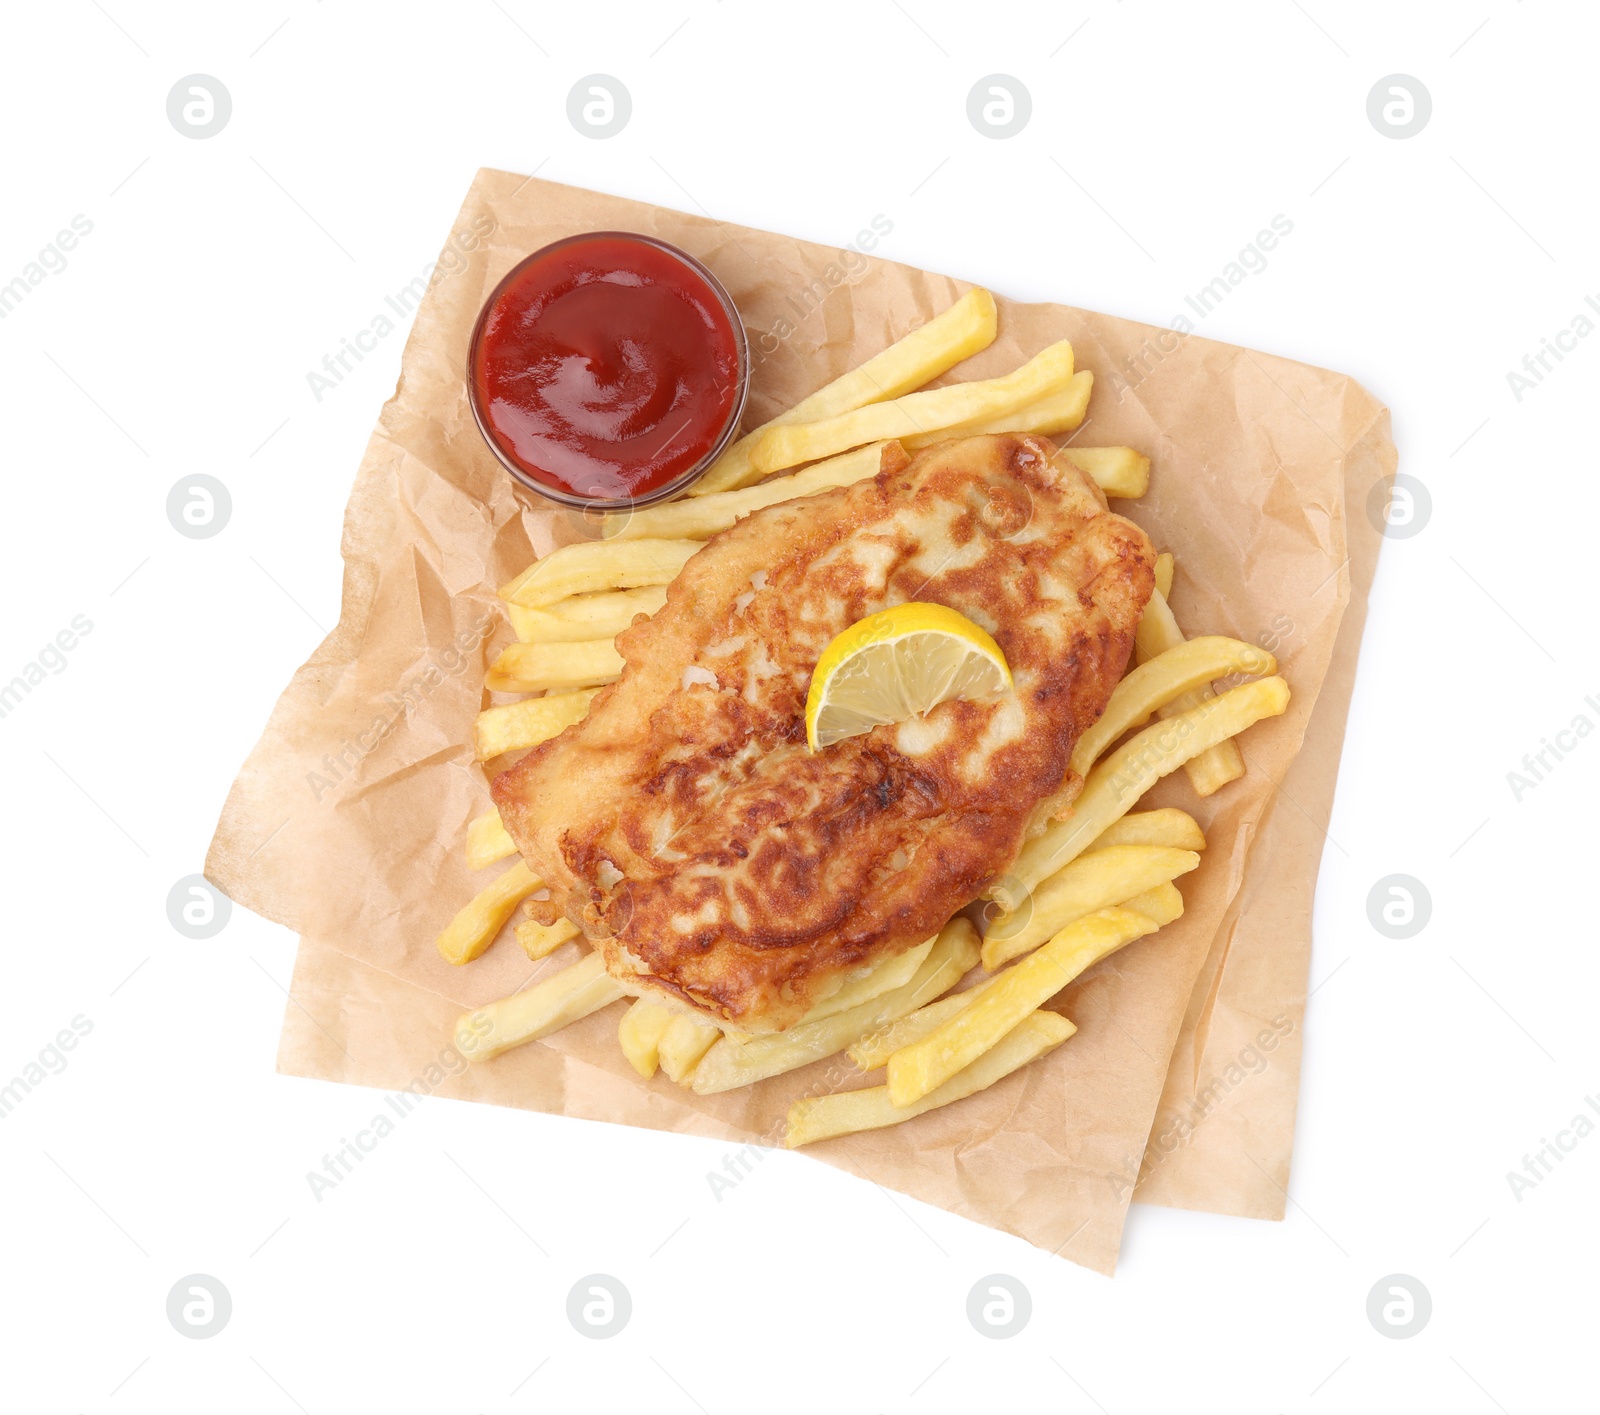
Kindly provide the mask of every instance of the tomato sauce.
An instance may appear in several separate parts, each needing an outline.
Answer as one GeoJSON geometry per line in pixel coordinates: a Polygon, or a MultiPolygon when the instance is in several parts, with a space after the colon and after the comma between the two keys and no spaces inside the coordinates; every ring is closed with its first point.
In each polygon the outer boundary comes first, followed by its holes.
{"type": "Polygon", "coordinates": [[[627,500],[658,493],[703,464],[726,443],[740,414],[747,363],[743,335],[725,295],[688,259],[647,238],[600,232],[558,243],[535,254],[508,275],[485,308],[473,341],[470,373],[479,425],[506,463],[537,484],[580,499],[627,500]]]}

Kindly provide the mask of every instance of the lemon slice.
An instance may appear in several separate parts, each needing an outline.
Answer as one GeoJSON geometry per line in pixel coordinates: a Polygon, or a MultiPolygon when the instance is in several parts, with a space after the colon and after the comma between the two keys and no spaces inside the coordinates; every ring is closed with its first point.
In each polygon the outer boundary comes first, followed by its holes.
{"type": "Polygon", "coordinates": [[[1012,689],[1012,678],[1006,660],[992,636],[959,612],[938,604],[909,602],[867,616],[836,636],[824,651],[813,674],[806,704],[807,741],[812,752],[842,739],[867,732],[877,725],[907,720],[951,699],[979,697],[1012,689]]]}

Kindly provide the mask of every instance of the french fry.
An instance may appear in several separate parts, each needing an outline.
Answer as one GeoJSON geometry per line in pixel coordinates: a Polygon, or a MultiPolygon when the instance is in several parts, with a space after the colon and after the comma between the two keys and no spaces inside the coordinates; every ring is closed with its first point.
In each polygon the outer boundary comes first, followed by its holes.
{"type": "MultiPolygon", "coordinates": [[[[890,1055],[920,1041],[983,995],[987,989],[997,984],[1005,974],[998,974],[964,991],[943,997],[896,1020],[852,1046],[849,1051],[852,1060],[862,1071],[870,1071],[886,1065],[890,1055]]],[[[1182,915],[1184,905],[1181,894],[1169,880],[1124,901],[1116,901],[1119,906],[1148,917],[1159,929],[1182,915]]]]}
{"type": "Polygon", "coordinates": [[[475,760],[482,762],[507,752],[529,748],[558,735],[562,730],[583,718],[598,689],[585,689],[569,693],[555,694],[487,708],[478,714],[474,730],[475,760]]]}
{"type": "Polygon", "coordinates": [[[897,956],[883,960],[862,974],[844,981],[837,991],[817,1003],[806,1013],[801,1022],[815,1021],[858,1006],[908,983],[921,967],[937,940],[936,936],[897,956]]]}
{"type": "Polygon", "coordinates": [[[914,977],[900,988],[852,1008],[814,1021],[802,1022],[784,1032],[753,1037],[742,1043],[729,1038],[716,1043],[696,1067],[691,1083],[698,1095],[726,1092],[798,1068],[841,1051],[865,1035],[914,1010],[949,990],[976,962],[980,951],[976,932],[965,918],[956,918],[943,929],[914,977]]]}
{"type": "Polygon", "coordinates": [[[1070,770],[1085,777],[1100,755],[1127,731],[1148,721],[1157,711],[1195,689],[1236,673],[1254,676],[1275,673],[1278,666],[1273,655],[1253,645],[1223,636],[1200,636],[1147,659],[1119,682],[1100,718],[1083,733],[1073,751],[1070,770]]]}
{"type": "Polygon", "coordinates": [[[669,584],[701,543],[681,540],[640,540],[621,542],[599,540],[574,543],[552,551],[499,590],[500,599],[528,608],[543,608],[578,594],[669,584]]]}
{"type": "Polygon", "coordinates": [[[666,590],[662,584],[634,589],[575,595],[538,609],[529,609],[517,604],[508,604],[507,608],[518,639],[526,643],[572,642],[613,637],[632,625],[637,615],[651,616],[665,604],[666,590]]]}
{"type": "MultiPolygon", "coordinates": [[[[1135,655],[1141,662],[1155,657],[1184,643],[1184,636],[1166,601],[1165,594],[1158,589],[1147,604],[1136,633],[1135,655]]],[[[1226,740],[1186,764],[1186,773],[1198,795],[1208,796],[1230,782],[1244,775],[1245,768],[1238,746],[1226,740]]],[[[1203,686],[1183,695],[1166,706],[1160,715],[1168,717],[1191,709],[1215,696],[1209,686],[1203,686]]]]}
{"type": "Polygon", "coordinates": [[[602,955],[593,952],[531,987],[459,1017],[454,1035],[457,1048],[471,1061],[485,1061],[519,1045],[541,1038],[612,1003],[625,995],[616,981],[605,970],[602,955]]]}
{"type": "Polygon", "coordinates": [[[491,810],[471,820],[468,827],[466,849],[467,862],[470,868],[481,869],[517,852],[515,843],[506,831],[497,810],[491,810]]]}
{"type": "MultiPolygon", "coordinates": [[[[755,510],[862,480],[879,472],[883,442],[875,442],[754,486],[605,517],[604,534],[609,538],[707,538],[728,528],[755,510]]],[[[1064,387],[1014,414],[963,430],[965,435],[1005,432],[1028,433],[1049,436],[1078,427],[1084,417],[1093,381],[1093,374],[1086,370],[1075,374],[1064,387]]],[[[914,452],[949,435],[941,432],[902,439],[903,447],[914,452]]],[[[1134,493],[1114,480],[1102,486],[1108,495],[1128,496],[1134,493]]]]}
{"type": "Polygon", "coordinates": [[[1067,1040],[1076,1031],[1075,1024],[1055,1013],[1041,1011],[1024,1018],[1007,1035],[962,1070],[916,1101],[900,1107],[892,1102],[888,1085],[796,1100],[789,1111],[786,1144],[791,1149],[842,1135],[892,1125],[963,1098],[988,1087],[1067,1040]]]}
{"type": "Polygon", "coordinates": [[[1130,899],[1120,906],[1150,918],[1159,929],[1181,917],[1184,911],[1184,903],[1182,895],[1175,884],[1169,881],[1130,899]]]}
{"type": "Polygon", "coordinates": [[[576,925],[563,918],[552,924],[547,925],[534,920],[527,920],[517,924],[514,931],[519,943],[529,958],[536,961],[547,956],[566,943],[577,937],[580,932],[576,925]]]}
{"type": "Polygon", "coordinates": [[[485,677],[485,686],[496,692],[537,692],[541,690],[572,690],[613,682],[620,674],[625,663],[610,638],[569,643],[543,644],[515,643],[506,647],[497,658],[485,677]]]}
{"type": "Polygon", "coordinates": [[[1184,850],[1203,850],[1206,846],[1204,834],[1192,817],[1180,809],[1168,807],[1144,812],[1131,813],[1114,822],[1091,842],[1090,849],[1097,850],[1115,845],[1137,845],[1162,846],[1184,850]]]}
{"type": "Polygon", "coordinates": [[[982,958],[984,968],[995,973],[1003,964],[1036,948],[1078,918],[1117,905],[1198,867],[1201,857],[1194,851],[1154,846],[1116,845],[1087,851],[1037,886],[1024,908],[992,918],[985,929],[982,958]]]}
{"type": "Polygon", "coordinates": [[[763,475],[751,464],[750,453],[761,437],[773,427],[821,421],[882,400],[893,399],[916,389],[992,343],[997,329],[997,310],[991,293],[975,288],[958,299],[951,307],[850,372],[832,381],[793,407],[735,442],[688,492],[691,498],[746,487],[763,475]]]}
{"type": "Polygon", "coordinates": [[[893,1021],[862,1038],[847,1049],[852,1062],[863,1072],[870,1072],[886,1065],[889,1056],[928,1035],[944,1022],[970,1004],[974,997],[993,982],[992,977],[964,991],[943,996],[893,1021]]]}
{"type": "Polygon", "coordinates": [[[921,1040],[892,1054],[887,1061],[888,1095],[895,1106],[907,1108],[945,1083],[1001,1040],[1015,1026],[1101,958],[1159,927],[1151,918],[1127,909],[1106,909],[1070,924],[1034,953],[998,976],[971,1002],[921,1040]]]}
{"type": "Polygon", "coordinates": [[[519,904],[543,884],[524,862],[520,860],[500,875],[461,910],[436,940],[436,946],[441,956],[449,963],[463,965],[479,957],[495,939],[519,904]]]}
{"type": "Polygon", "coordinates": [[[856,482],[879,472],[883,442],[870,444],[808,466],[800,471],[753,486],[607,516],[603,524],[603,535],[616,540],[647,538],[683,538],[704,539],[726,529],[755,510],[856,482]]]}
{"type": "MultiPolygon", "coordinates": [[[[1027,406],[960,429],[958,435],[967,436],[1010,432],[1046,436],[1074,430],[1083,422],[1093,385],[1093,373],[1082,369],[1059,387],[1027,406]]],[[[917,449],[949,437],[953,433],[941,431],[916,435],[902,439],[903,445],[910,449],[917,449]]],[[[1103,486],[1109,496],[1123,494],[1103,486]]]]}
{"type": "Polygon", "coordinates": [[[681,1013],[674,1016],[658,1041],[658,1055],[660,1067],[674,1082],[685,1084],[704,1055],[723,1034],[717,1027],[708,1023],[701,1023],[686,1014],[681,1013]]]}
{"type": "Polygon", "coordinates": [[[649,999],[639,998],[627,1008],[619,1022],[619,1042],[626,1058],[642,1078],[649,1079],[654,1076],[659,1064],[659,1048],[662,1037],[678,1015],[671,1009],[649,999]]]}
{"type": "Polygon", "coordinates": [[[1024,846],[1009,875],[991,888],[989,896],[1014,913],[1024,893],[1084,852],[1107,827],[1126,813],[1157,780],[1220,741],[1233,737],[1264,717],[1279,715],[1289,706],[1290,690],[1281,677],[1273,676],[1235,686],[1180,715],[1150,725],[1096,765],[1088,777],[1069,819],[1050,826],[1024,846]]]}
{"type": "Polygon", "coordinates": [[[1068,446],[1060,449],[1066,458],[1095,481],[1107,495],[1128,498],[1141,497],[1148,491],[1151,459],[1129,447],[1082,447],[1068,446]]]}
{"type": "Polygon", "coordinates": [[[763,473],[777,471],[883,439],[912,437],[933,433],[952,434],[1023,409],[1072,377],[1072,350],[1069,341],[1059,341],[1004,377],[963,383],[907,394],[891,401],[874,403],[823,421],[774,426],[760,436],[750,454],[752,466],[763,473]]]}
{"type": "Polygon", "coordinates": [[[1175,569],[1174,558],[1170,552],[1162,552],[1157,555],[1154,568],[1156,590],[1164,597],[1169,598],[1175,569]]]}

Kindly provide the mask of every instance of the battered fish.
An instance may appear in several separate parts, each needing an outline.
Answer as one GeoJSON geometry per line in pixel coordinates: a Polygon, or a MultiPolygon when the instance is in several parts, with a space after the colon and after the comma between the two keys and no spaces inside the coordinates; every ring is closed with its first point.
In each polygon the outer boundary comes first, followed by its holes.
{"type": "Polygon", "coordinates": [[[751,1033],[785,1029],[858,969],[921,943],[1009,868],[1033,825],[1070,799],[1069,758],[1079,734],[1099,716],[1125,668],[1139,617],[1152,589],[1154,552],[1141,529],[1109,511],[1102,493],[1042,437],[995,435],[945,442],[910,459],[893,443],[875,479],[761,510],[706,543],[668,588],[666,606],[616,639],[627,667],[578,722],[498,777],[492,790],[504,822],[532,869],[551,886],[555,903],[603,952],[608,970],[641,994],[658,994],[751,1033]],[[803,710],[812,670],[832,637],[871,613],[912,599],[954,607],[994,635],[1012,670],[1015,690],[979,700],[945,702],[924,716],[807,752],[803,710]]]}

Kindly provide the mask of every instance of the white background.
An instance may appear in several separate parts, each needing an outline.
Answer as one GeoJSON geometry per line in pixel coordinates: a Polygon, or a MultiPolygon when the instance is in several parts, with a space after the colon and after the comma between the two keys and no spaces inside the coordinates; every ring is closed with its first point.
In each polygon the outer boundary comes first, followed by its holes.
{"type": "Polygon", "coordinates": [[[1533,1410],[1591,1403],[1598,1135],[1518,1200],[1505,1177],[1600,1093],[1592,855],[1598,740],[1588,738],[1518,802],[1506,774],[1600,694],[1593,625],[1594,397],[1600,338],[1582,341],[1519,402],[1505,376],[1600,294],[1593,88],[1598,29],[1577,5],[1356,3],[963,5],[950,3],[559,5],[468,0],[449,6],[65,0],[6,12],[4,283],[81,213],[94,229],[0,324],[7,529],[0,679],[9,680],[79,613],[94,629],[0,725],[7,800],[8,963],[0,1004],[0,1081],[81,1013],[94,1030],[0,1125],[5,1224],[0,1405],[20,1411],[525,1411],[541,1409],[940,1411],[1023,1401],[1073,1411],[1533,1410]],[[282,685],[338,616],[340,511],[368,432],[397,373],[403,330],[318,403],[305,376],[434,258],[476,166],[504,167],[842,245],[879,213],[894,224],[878,253],[1034,297],[1165,323],[1279,212],[1294,232],[1200,327],[1204,334],[1351,372],[1392,408],[1403,468],[1431,492],[1431,521],[1383,553],[1319,890],[1303,1093],[1288,1220],[1272,1225],[1136,1206],[1114,1281],[795,1155],[772,1154],[718,1203],[707,1180],[728,1151],[714,1143],[435,1100],[319,1206],[304,1177],[374,1112],[376,1094],[273,1074],[295,939],[241,910],[211,942],[180,938],[164,909],[173,882],[198,871],[224,793],[282,685]],[[233,520],[215,540],[184,540],[165,519],[167,489],[201,471],[230,487],[233,520]],[[1386,1340],[1366,1318],[1368,1289],[1391,1272],[1416,1276],[1433,1294],[1432,1322],[1412,1340],[1386,1340]],[[567,1289],[593,1271],[628,1285],[634,1317],[611,1341],[580,1337],[564,1315],[567,1289]],[[572,83],[602,71],[632,92],[632,122],[610,141],[579,136],[564,116],[572,83]],[[164,1313],[173,1282],[199,1271],[230,1289],[233,1319],[210,1341],[179,1336],[164,1313]],[[1368,889],[1396,871],[1424,881],[1434,909],[1421,935],[1395,943],[1368,923],[1368,889]],[[999,1271],[1028,1286],[1033,1319],[1010,1341],[978,1335],[965,1316],[973,1282],[999,1271]],[[1027,85],[1033,119],[1008,141],[980,137],[965,115],[971,85],[997,71],[1027,85]],[[180,136],[165,116],[169,88],[199,71],[232,92],[229,126],[204,142],[180,136]],[[1427,129],[1400,142],[1368,123],[1368,90],[1394,72],[1419,77],[1434,100],[1427,129]]]}

